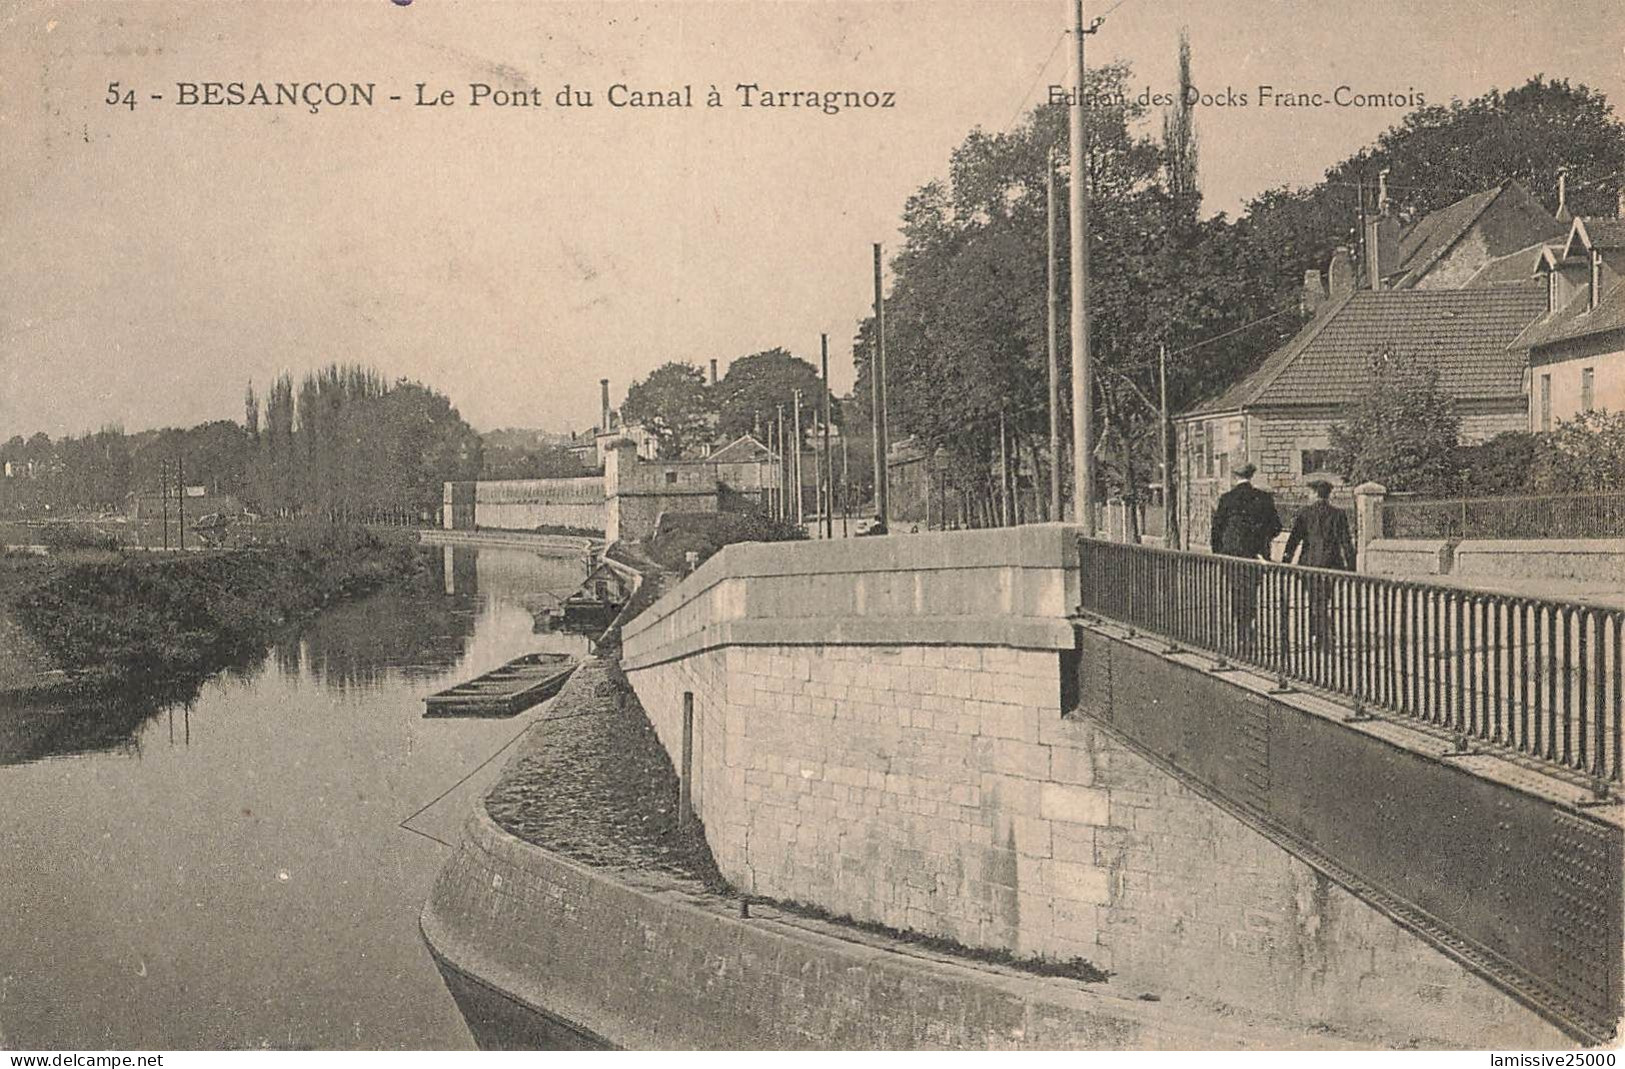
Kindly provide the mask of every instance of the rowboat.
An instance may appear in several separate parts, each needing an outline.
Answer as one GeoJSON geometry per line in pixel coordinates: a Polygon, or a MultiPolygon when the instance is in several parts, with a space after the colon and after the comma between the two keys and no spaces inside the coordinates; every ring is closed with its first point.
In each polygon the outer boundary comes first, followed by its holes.
{"type": "Polygon", "coordinates": [[[515,659],[475,678],[428,696],[424,716],[459,716],[500,717],[513,716],[557,693],[580,662],[568,654],[550,653],[533,653],[515,659]]]}

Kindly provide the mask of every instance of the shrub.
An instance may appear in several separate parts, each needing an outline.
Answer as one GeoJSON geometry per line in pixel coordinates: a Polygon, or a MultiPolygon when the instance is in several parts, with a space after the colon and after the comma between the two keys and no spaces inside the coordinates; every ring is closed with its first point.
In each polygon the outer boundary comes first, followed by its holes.
{"type": "Polygon", "coordinates": [[[1391,490],[1442,494],[1455,492],[1459,477],[1454,463],[1460,422],[1451,399],[1440,387],[1437,368],[1416,355],[1383,351],[1370,360],[1363,389],[1349,421],[1332,428],[1331,446],[1341,460],[1342,474],[1350,486],[1374,480],[1391,490]]]}
{"type": "Polygon", "coordinates": [[[1559,423],[1555,430],[1543,436],[1532,466],[1532,482],[1537,491],[1543,493],[1580,493],[1625,490],[1625,413],[1594,411],[1559,423]]]}

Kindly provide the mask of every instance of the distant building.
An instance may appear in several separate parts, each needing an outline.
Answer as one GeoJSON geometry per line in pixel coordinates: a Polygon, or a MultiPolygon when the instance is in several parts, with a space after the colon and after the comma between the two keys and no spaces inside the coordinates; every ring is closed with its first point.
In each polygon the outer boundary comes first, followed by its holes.
{"type": "MultiPolygon", "coordinates": [[[[210,493],[206,486],[186,486],[184,490],[184,510],[189,522],[214,514],[229,518],[241,515],[244,510],[239,500],[232,495],[210,493]]],[[[165,515],[165,509],[172,519],[178,516],[182,504],[172,490],[166,495],[156,491],[129,493],[126,498],[126,513],[132,521],[157,519],[165,515]]]]}
{"type": "Polygon", "coordinates": [[[664,461],[642,458],[631,440],[623,440],[608,452],[604,478],[605,506],[605,537],[609,542],[641,540],[653,534],[663,512],[714,513],[718,511],[720,495],[716,465],[708,461],[664,461]]]}
{"type": "Polygon", "coordinates": [[[1561,237],[1566,225],[1548,212],[1519,182],[1508,180],[1495,187],[1476,193],[1402,227],[1378,220],[1368,225],[1367,250],[1378,252],[1381,289],[1453,289],[1466,287],[1490,261],[1537,248],[1540,244],[1561,237]],[[1393,255],[1385,260],[1379,255],[1391,246],[1393,255]]]}
{"type": "Polygon", "coordinates": [[[1625,220],[1582,216],[1573,220],[1564,242],[1544,249],[1533,270],[1544,296],[1543,315],[1510,344],[1509,351],[1521,357],[1528,354],[1527,429],[1533,432],[1550,431],[1559,422],[1593,410],[1625,411],[1625,220]]]}
{"type": "Polygon", "coordinates": [[[747,433],[716,449],[702,459],[715,467],[718,482],[727,489],[764,503],[770,488],[780,484],[779,457],[753,435],[747,433]]]}

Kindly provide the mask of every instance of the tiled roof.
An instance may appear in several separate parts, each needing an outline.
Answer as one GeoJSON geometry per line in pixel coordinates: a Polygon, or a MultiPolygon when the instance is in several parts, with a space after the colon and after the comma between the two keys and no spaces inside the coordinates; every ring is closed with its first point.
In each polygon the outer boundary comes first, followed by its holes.
{"type": "Polygon", "coordinates": [[[1508,343],[1545,309],[1545,287],[1535,284],[1456,290],[1363,290],[1333,304],[1254,372],[1215,400],[1196,407],[1190,415],[1255,407],[1342,404],[1359,398],[1370,358],[1384,351],[1420,356],[1439,368],[1441,389],[1456,399],[1491,399],[1522,395],[1523,353],[1509,350],[1508,343]]]}
{"type": "Polygon", "coordinates": [[[1251,402],[1261,383],[1270,381],[1284,369],[1320,331],[1353,297],[1349,296],[1334,300],[1321,307],[1315,317],[1281,347],[1268,356],[1257,370],[1240,380],[1216,397],[1195,406],[1185,414],[1192,415],[1237,411],[1251,402]]]}
{"type": "Polygon", "coordinates": [[[1590,309],[1590,288],[1583,288],[1562,308],[1530,325],[1509,346],[1509,350],[1519,355],[1532,348],[1616,330],[1625,330],[1625,280],[1621,280],[1605,292],[1595,309],[1590,309]]]}
{"type": "Polygon", "coordinates": [[[1583,217],[1576,221],[1584,228],[1586,236],[1590,241],[1591,247],[1601,249],[1610,249],[1625,248],[1625,220],[1597,217],[1583,217]]]}
{"type": "Polygon", "coordinates": [[[1421,274],[1459,239],[1502,191],[1504,184],[1470,196],[1429,214],[1418,220],[1401,234],[1399,256],[1396,273],[1421,274]]]}
{"type": "MultiPolygon", "coordinates": [[[[1545,243],[1536,243],[1527,247],[1489,261],[1465,283],[1465,288],[1472,288],[1511,284],[1528,284],[1548,247],[1545,243]]],[[[1555,247],[1560,253],[1561,245],[1555,247]]]]}
{"type": "Polygon", "coordinates": [[[711,463],[751,463],[772,458],[772,452],[752,435],[746,434],[718,450],[705,459],[711,463]]]}
{"type": "Polygon", "coordinates": [[[1567,227],[1552,216],[1516,181],[1508,180],[1495,187],[1469,196],[1417,220],[1400,235],[1398,264],[1385,277],[1399,276],[1391,288],[1412,288],[1476,225],[1495,202],[1506,196],[1505,210],[1485,222],[1481,233],[1492,255],[1501,256],[1523,248],[1539,240],[1561,238],[1567,227]]]}

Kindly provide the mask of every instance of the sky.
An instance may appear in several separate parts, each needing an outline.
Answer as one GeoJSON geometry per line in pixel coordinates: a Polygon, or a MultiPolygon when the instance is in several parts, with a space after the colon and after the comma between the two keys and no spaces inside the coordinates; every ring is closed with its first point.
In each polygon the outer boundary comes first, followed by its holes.
{"type": "MultiPolygon", "coordinates": [[[[598,420],[598,379],[609,378],[617,405],[629,384],[670,359],[704,366],[780,345],[815,362],[825,332],[838,393],[852,385],[851,340],[872,299],[872,242],[894,246],[904,200],[924,182],[945,176],[950,153],[974,127],[1003,131],[1066,76],[1066,0],[886,2],[727,0],[600,4],[506,0],[243,0],[239,3],[0,0],[0,439],[41,430],[55,436],[119,424],[129,431],[241,416],[244,387],[335,361],[360,361],[443,390],[476,428],[584,429],[598,420]],[[375,83],[373,107],[180,106],[180,82],[375,83]],[[740,82],[768,88],[890,92],[894,107],[840,111],[741,106],[740,82]],[[611,108],[605,94],[617,82],[639,90],[692,87],[694,108],[611,108]],[[541,97],[542,107],[468,106],[472,82],[541,97]],[[593,93],[591,108],[555,105],[564,86],[593,93]],[[426,100],[452,90],[450,106],[417,106],[418,82],[426,100]],[[724,106],[704,106],[713,84],[724,106]]],[[[1126,61],[1136,86],[1172,90],[1178,31],[1188,27],[1199,90],[1248,97],[1246,106],[1202,106],[1196,112],[1206,210],[1232,213],[1265,188],[1308,184],[1405,115],[1405,107],[1261,107],[1258,85],[1290,91],[1421,94],[1431,105],[1520,84],[1536,73],[1579,81],[1625,102],[1625,32],[1616,0],[1363,0],[1090,0],[1105,22],[1087,42],[1088,62],[1126,61]]]]}

